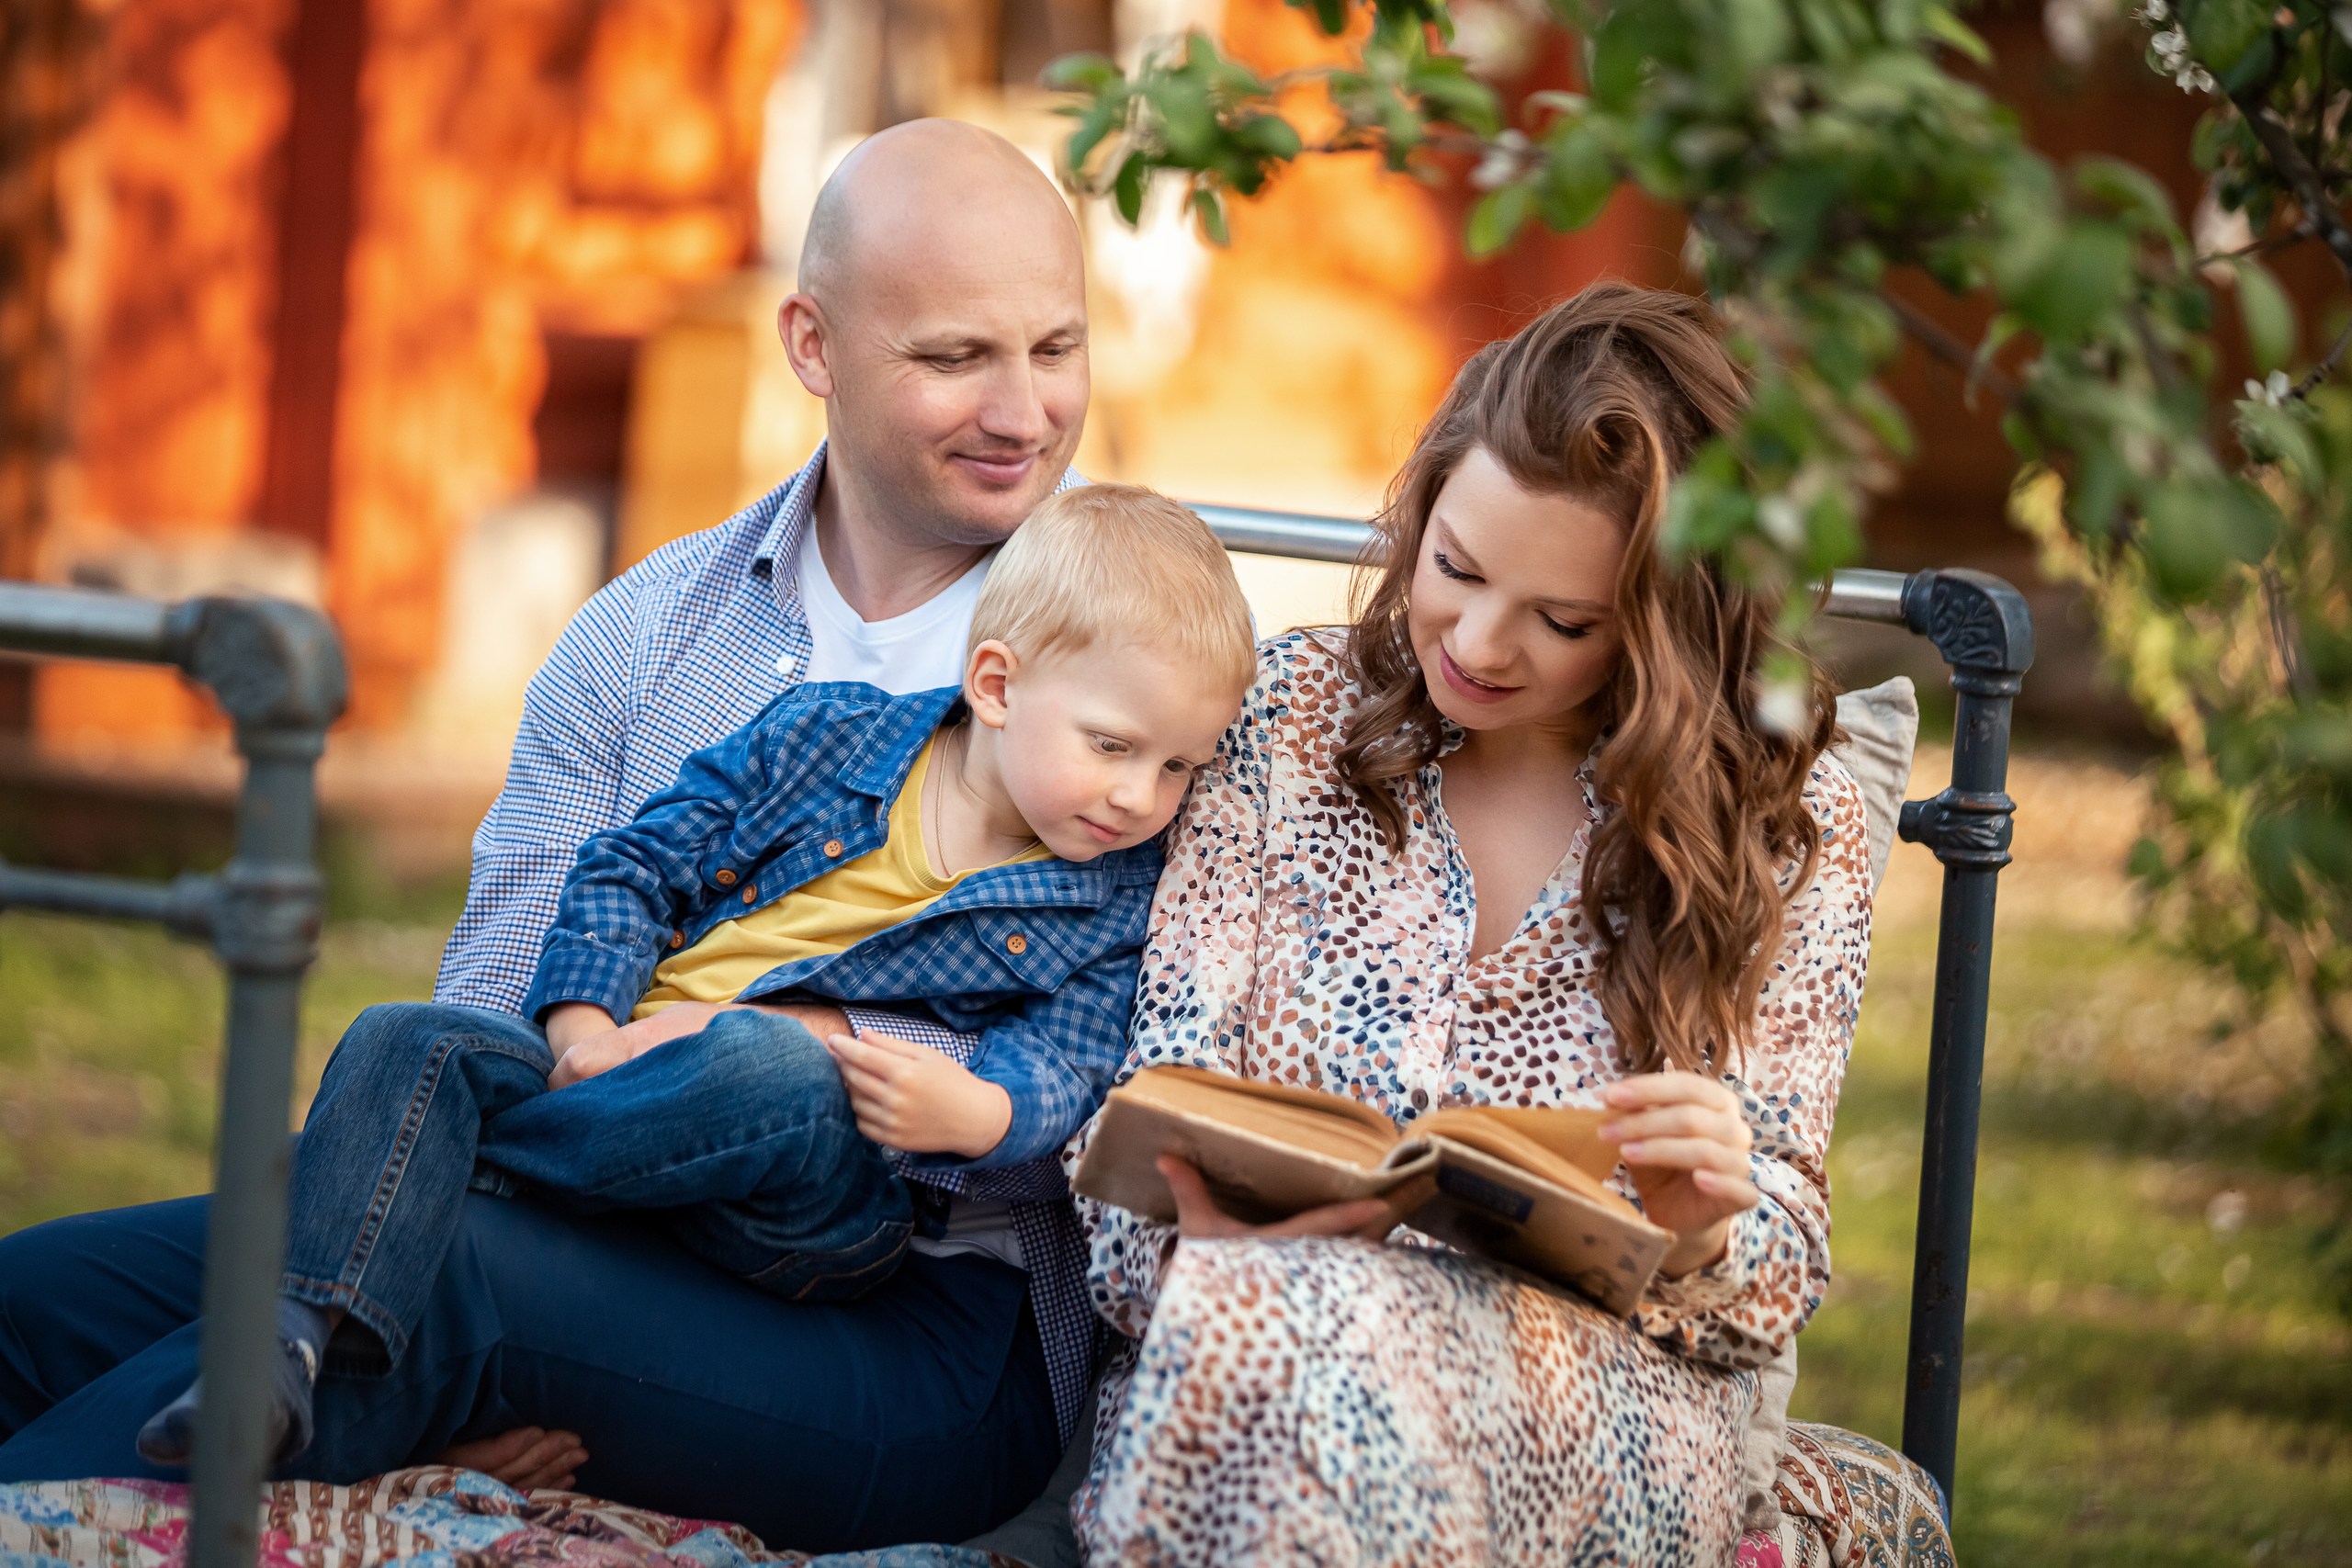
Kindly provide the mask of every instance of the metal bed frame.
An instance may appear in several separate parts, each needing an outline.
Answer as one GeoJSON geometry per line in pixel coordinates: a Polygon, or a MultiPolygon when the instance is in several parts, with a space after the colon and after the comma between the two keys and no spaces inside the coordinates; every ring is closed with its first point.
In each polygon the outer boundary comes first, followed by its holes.
{"type": "MultiPolygon", "coordinates": [[[[12,907],[147,921],[210,943],[231,976],[213,1201],[209,1224],[200,1371],[207,1391],[196,1441],[189,1568],[251,1568],[256,1549],[256,1490],[266,1477],[265,1401],[285,1232],[288,1138],[300,980],[315,956],[324,899],[316,864],[315,761],[347,695],[344,661],[334,630],[317,612],[277,601],[208,597],[173,604],[76,590],[0,583],[0,652],[170,664],[209,689],[231,718],[245,768],[232,858],[215,874],[187,874],[167,884],[0,865],[0,912],[12,907]]],[[[2001,579],[1971,570],[1837,572],[1822,601],[1829,616],[1903,626],[1928,640],[1950,667],[1957,702],[1951,785],[1902,809],[1900,836],[1928,847],[1944,865],[1902,1448],[1951,1495],[1996,874],[2007,862],[2013,805],[2004,791],[2013,699],[2033,655],[2033,627],[2022,595],[2001,579]]],[[[1205,504],[1194,507],[1229,549],[1300,559],[1352,564],[1373,541],[1370,527],[1354,520],[1205,504]]]]}

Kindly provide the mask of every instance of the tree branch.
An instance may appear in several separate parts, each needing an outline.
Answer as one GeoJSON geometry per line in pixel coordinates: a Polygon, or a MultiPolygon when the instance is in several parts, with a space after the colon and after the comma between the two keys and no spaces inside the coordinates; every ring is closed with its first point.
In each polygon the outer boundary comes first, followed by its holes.
{"type": "Polygon", "coordinates": [[[2289,396],[2303,400],[2325,379],[2343,357],[2347,348],[2352,346],[2352,321],[2348,321],[2339,333],[2325,354],[2292,388],[2289,396]]]}
{"type": "Polygon", "coordinates": [[[2308,220],[2281,233],[2267,236],[2234,249],[2195,256],[2190,264],[2194,269],[2246,257],[2264,255],[2296,246],[2313,237],[2313,230],[2308,220]]]}
{"type": "Polygon", "coordinates": [[[2293,192],[2309,222],[2332,253],[2348,277],[2352,277],[2352,230],[2327,193],[2323,177],[2296,143],[2290,130],[2267,102],[2265,90],[2248,88],[2231,96],[2269,159],[2276,172],[2293,192]]]}
{"type": "Polygon", "coordinates": [[[1971,384],[1984,387],[2006,406],[2014,407],[2025,398],[2025,389],[1971,345],[1915,306],[1892,292],[1882,290],[1880,296],[1895,316],[1904,332],[1930,353],[1961,371],[1971,384]]]}
{"type": "Polygon", "coordinates": [[[2275,567],[2266,561],[2258,574],[2271,640],[2290,693],[2301,702],[2312,702],[2318,694],[2317,685],[2303,658],[2292,608],[2289,602],[2287,591],[2275,567]]]}

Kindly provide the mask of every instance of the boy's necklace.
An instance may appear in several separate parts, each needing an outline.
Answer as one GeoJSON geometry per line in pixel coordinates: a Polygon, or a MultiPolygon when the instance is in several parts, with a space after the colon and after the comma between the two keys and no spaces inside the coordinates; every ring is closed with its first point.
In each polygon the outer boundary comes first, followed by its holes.
{"type": "MultiPolygon", "coordinates": [[[[968,728],[957,727],[944,739],[940,750],[947,754],[934,757],[934,771],[944,771],[944,775],[935,784],[927,777],[923,803],[931,817],[928,850],[935,851],[935,872],[944,877],[957,875],[947,850],[944,797],[947,787],[961,789],[977,806],[984,806],[965,782],[962,765],[968,750],[968,728]]],[[[1042,842],[1034,835],[1004,859],[1012,859],[1042,842]]]]}

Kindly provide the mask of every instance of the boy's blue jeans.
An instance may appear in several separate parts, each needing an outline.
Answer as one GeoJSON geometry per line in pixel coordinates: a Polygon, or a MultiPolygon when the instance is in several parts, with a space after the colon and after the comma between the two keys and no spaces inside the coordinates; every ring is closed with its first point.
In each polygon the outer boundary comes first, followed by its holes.
{"type": "MultiPolygon", "coordinates": [[[[821,1301],[851,1298],[888,1278],[903,1256],[913,1220],[911,1197],[875,1144],[859,1132],[834,1060],[812,1034],[789,1019],[750,1010],[722,1012],[699,1032],[673,1040],[599,1076],[549,1092],[546,1078],[555,1064],[542,1030],[514,1015],[435,1003],[372,1007],[354,1022],[331,1060],[293,1154],[286,1293],[321,1307],[345,1309],[397,1364],[417,1327],[470,1187],[529,1193],[578,1213],[648,1210],[686,1247],[719,1268],[788,1300],[821,1301]]],[[[338,1333],[332,1358],[357,1371],[379,1364],[365,1337],[338,1333]]]]}

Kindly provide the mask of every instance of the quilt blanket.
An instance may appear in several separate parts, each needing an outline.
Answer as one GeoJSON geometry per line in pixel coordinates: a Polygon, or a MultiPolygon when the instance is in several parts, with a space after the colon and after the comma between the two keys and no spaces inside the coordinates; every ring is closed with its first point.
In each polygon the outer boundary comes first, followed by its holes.
{"type": "MultiPolygon", "coordinates": [[[[820,1556],[770,1550],[740,1526],[676,1518],[568,1492],[520,1493],[476,1472],[444,1466],[399,1471],[353,1485],[283,1482],[265,1488],[261,1507],[259,1568],[366,1568],[394,1562],[420,1568],[745,1568],[771,1564],[830,1568],[1019,1568],[1008,1560],[958,1548],[914,1547],[820,1556]]],[[[188,1505],[187,1486],[119,1479],[0,1485],[0,1568],[175,1568],[186,1561],[188,1505]]]]}
{"type": "MultiPolygon", "coordinates": [[[[740,1526],[675,1517],[567,1492],[520,1493],[471,1471],[430,1466],[397,1472],[353,1485],[283,1482],[266,1488],[260,1504],[260,1568],[1022,1568],[1012,1560],[967,1549],[924,1545],[819,1556],[769,1549],[740,1526]]],[[[1940,1497],[1927,1475],[1884,1445],[1836,1428],[1792,1422],[1776,1490],[1782,1515],[1774,1528],[1742,1540],[1739,1568],[1953,1568],[1940,1497]]],[[[0,1568],[181,1568],[187,1556],[187,1487],[150,1482],[92,1480],[0,1486],[0,1568]]]]}

